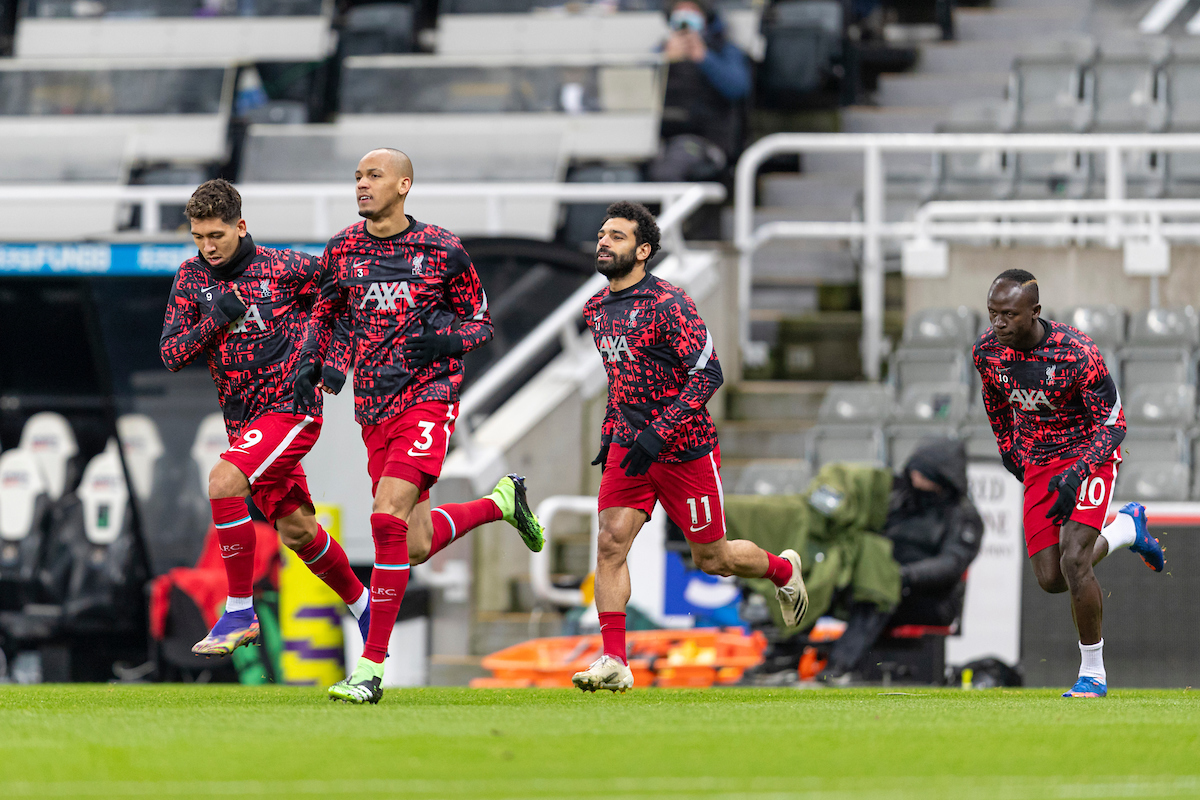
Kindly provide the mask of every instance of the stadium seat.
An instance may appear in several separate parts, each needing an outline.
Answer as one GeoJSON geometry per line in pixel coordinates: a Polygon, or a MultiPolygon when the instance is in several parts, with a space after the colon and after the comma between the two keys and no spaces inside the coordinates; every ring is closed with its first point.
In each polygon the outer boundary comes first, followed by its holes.
{"type": "Polygon", "coordinates": [[[1140,384],[1193,383],[1193,363],[1190,350],[1180,347],[1127,347],[1118,351],[1116,358],[1118,369],[1113,372],[1119,374],[1119,384],[1128,392],[1140,384]]]}
{"type": "Polygon", "coordinates": [[[1000,461],[1000,455],[994,432],[988,422],[969,422],[960,427],[958,437],[964,442],[968,458],[973,461],[1000,461]]]}
{"type": "Polygon", "coordinates": [[[1121,472],[1134,463],[1165,462],[1188,464],[1190,455],[1187,432],[1183,429],[1173,428],[1131,427],[1127,432],[1121,445],[1122,459],[1121,472]]]}
{"type": "Polygon", "coordinates": [[[1096,51],[1094,41],[1079,39],[1053,45],[1043,51],[1020,56],[1014,60],[1009,86],[1009,101],[1015,105],[1016,127],[1023,132],[1083,132],[1091,125],[1094,111],[1094,83],[1088,68],[1095,59],[1096,51]]]}
{"type": "Polygon", "coordinates": [[[1127,315],[1124,309],[1115,305],[1107,306],[1080,306],[1066,309],[1057,320],[1075,328],[1093,340],[1102,350],[1121,347],[1125,344],[1127,315]]]}
{"type": "Polygon", "coordinates": [[[1189,498],[1189,470],[1187,464],[1169,461],[1147,461],[1121,465],[1114,494],[1118,500],[1158,501],[1183,501],[1189,498]]]}
{"type": "Polygon", "coordinates": [[[909,349],[901,348],[889,356],[889,381],[901,394],[907,385],[919,383],[963,383],[967,382],[970,363],[962,349],[928,348],[909,349]]]}
{"type": "Polygon", "coordinates": [[[1200,345],[1200,316],[1192,305],[1183,307],[1151,309],[1133,314],[1129,322],[1128,343],[1131,347],[1184,347],[1192,349],[1200,345]]]}
{"type": "Polygon", "coordinates": [[[969,387],[960,383],[914,383],[905,387],[899,401],[894,408],[891,421],[895,423],[919,424],[958,425],[966,419],[970,403],[969,394],[969,387]]]}
{"type": "Polygon", "coordinates": [[[752,461],[744,467],[732,489],[731,494],[775,495],[784,494],[800,494],[806,489],[812,477],[812,470],[808,463],[802,460],[764,460],[752,461]]]}
{"type": "Polygon", "coordinates": [[[1157,53],[1125,53],[1115,54],[1108,52],[1090,67],[1094,83],[1095,111],[1092,129],[1098,132],[1160,132],[1167,126],[1168,116],[1166,81],[1163,64],[1169,54],[1169,48],[1159,47],[1157,53]]]}
{"type": "Polygon", "coordinates": [[[29,451],[17,447],[0,454],[0,610],[13,611],[37,600],[36,575],[48,523],[51,505],[46,484],[37,461],[29,451]]]}
{"type": "Polygon", "coordinates": [[[83,512],[83,539],[74,541],[75,555],[68,593],[63,604],[63,626],[74,632],[101,632],[132,631],[144,624],[144,585],[149,578],[144,567],[145,561],[138,538],[133,531],[133,518],[129,511],[130,493],[115,440],[110,440],[105,450],[90,461],[84,471],[78,492],[83,512]]]}
{"type": "Polygon", "coordinates": [[[339,35],[340,56],[371,55],[393,53],[405,53],[414,51],[414,7],[406,3],[372,3],[364,5],[352,6],[346,13],[345,20],[339,35]]]}
{"type": "Polygon", "coordinates": [[[765,54],[758,71],[759,94],[760,102],[765,107],[784,109],[793,108],[810,100],[813,95],[827,88],[834,74],[834,69],[842,54],[843,8],[841,3],[822,0],[785,0],[774,5],[764,22],[765,54]]]}
{"type": "Polygon", "coordinates": [[[891,416],[892,396],[889,387],[879,384],[854,382],[832,384],[826,393],[818,411],[818,422],[825,425],[844,424],[881,424],[891,416]]]}
{"type": "Polygon", "coordinates": [[[944,308],[923,310],[910,314],[905,321],[902,342],[903,348],[950,348],[955,347],[966,348],[971,346],[977,338],[976,331],[979,325],[978,313],[964,305],[954,309],[944,308]]]}
{"type": "Polygon", "coordinates": [[[144,414],[126,414],[117,419],[117,431],[136,497],[143,502],[147,501],[152,495],[159,463],[164,451],[163,443],[156,424],[150,417],[144,414]]]}
{"type": "Polygon", "coordinates": [[[223,417],[220,413],[212,413],[205,417],[198,428],[190,454],[196,465],[200,488],[208,498],[208,476],[219,460],[222,453],[230,447],[223,417]]]}
{"type": "Polygon", "coordinates": [[[865,463],[881,466],[885,463],[883,429],[877,425],[818,425],[810,431],[807,443],[807,455],[815,471],[825,464],[839,461],[865,463]]]}
{"type": "Polygon", "coordinates": [[[1150,384],[1146,383],[1138,383],[1130,386],[1122,400],[1127,423],[1131,425],[1167,425],[1177,427],[1186,427],[1192,423],[1195,416],[1196,386],[1182,383],[1150,384]]]}
{"type": "Polygon", "coordinates": [[[77,467],[74,461],[78,453],[78,448],[74,434],[66,418],[54,412],[40,412],[30,417],[23,426],[18,448],[31,454],[36,461],[46,484],[46,491],[50,501],[56,501],[73,487],[77,467]]]}
{"type": "Polygon", "coordinates": [[[919,445],[931,439],[958,439],[958,427],[950,424],[891,424],[885,430],[885,435],[889,466],[895,471],[899,471],[919,445]]]}
{"type": "MultiPolygon", "coordinates": [[[[1008,151],[990,149],[971,152],[938,153],[933,156],[936,179],[935,199],[992,199],[1010,197],[1014,190],[1016,154],[1008,151]]],[[[998,133],[1003,130],[1008,104],[991,98],[956,104],[951,107],[949,120],[936,125],[936,133],[998,133]]]]}

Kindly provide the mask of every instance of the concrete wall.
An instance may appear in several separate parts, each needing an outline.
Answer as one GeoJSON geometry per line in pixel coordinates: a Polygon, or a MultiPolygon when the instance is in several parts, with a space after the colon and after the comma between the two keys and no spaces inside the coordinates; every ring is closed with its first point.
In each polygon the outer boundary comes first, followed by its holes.
{"type": "MultiPolygon", "coordinates": [[[[905,280],[905,314],[928,308],[965,305],[986,315],[986,292],[995,276],[1007,269],[1020,268],[1031,272],[1038,278],[1043,306],[1053,312],[1077,305],[1101,305],[1114,303],[1131,310],[1151,308],[1151,278],[1126,276],[1123,271],[1123,250],[1098,247],[972,247],[957,245],[951,247],[949,276],[936,279],[909,278],[905,280]]],[[[1159,280],[1160,306],[1180,306],[1200,302],[1200,247],[1173,247],[1171,273],[1159,280]]]]}

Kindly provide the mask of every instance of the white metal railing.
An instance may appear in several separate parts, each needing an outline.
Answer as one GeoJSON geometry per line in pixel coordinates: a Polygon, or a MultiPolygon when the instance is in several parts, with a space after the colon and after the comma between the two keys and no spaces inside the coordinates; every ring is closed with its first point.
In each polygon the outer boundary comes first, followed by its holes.
{"type": "MultiPolygon", "coordinates": [[[[637,183],[467,182],[417,183],[412,186],[411,198],[481,199],[485,201],[485,232],[489,235],[503,235],[505,231],[505,202],[511,200],[552,200],[560,202],[608,202],[620,199],[663,204],[663,213],[659,222],[664,234],[664,250],[683,246],[678,224],[705,202],[719,202],[725,198],[724,186],[713,183],[637,183]]],[[[161,235],[161,206],[186,204],[195,188],[190,186],[133,186],[81,183],[45,185],[0,185],[0,202],[63,201],[93,200],[122,203],[140,208],[139,234],[161,235]]],[[[247,183],[236,186],[244,200],[311,201],[311,224],[314,235],[324,239],[333,228],[330,214],[331,204],[340,201],[352,202],[353,181],[334,183],[247,183]]]]}
{"type": "Polygon", "coordinates": [[[864,371],[869,379],[878,379],[883,352],[883,315],[884,241],[922,238],[933,240],[997,239],[1101,241],[1111,248],[1130,240],[1200,240],[1200,201],[1126,200],[1126,155],[1150,152],[1200,152],[1199,134],[774,134],[760,140],[745,151],[738,163],[735,182],[735,243],[739,251],[738,297],[741,346],[747,364],[765,361],[765,347],[750,340],[750,303],[754,251],[774,239],[848,240],[862,243],[861,279],[863,314],[862,355],[864,371]],[[914,221],[886,222],[886,154],[991,152],[1017,153],[1083,152],[1104,154],[1104,200],[990,201],[935,201],[922,206],[914,221]],[[819,152],[860,153],[863,159],[862,214],[861,221],[776,221],[754,226],[755,181],[758,168],[771,156],[783,153],[815,153],[819,152]]]}
{"type": "MultiPolygon", "coordinates": [[[[607,279],[597,273],[590,278],[486,372],[461,397],[457,435],[465,442],[469,442],[471,416],[492,401],[497,394],[524,370],[549,345],[557,338],[565,351],[574,348],[578,338],[577,324],[586,301],[607,284],[607,279]]],[[[586,198],[570,198],[597,200],[662,200],[663,207],[657,219],[662,235],[663,249],[669,253],[681,253],[685,248],[681,230],[682,223],[705,202],[718,202],[724,199],[725,189],[718,183],[701,184],[576,184],[587,188],[592,193],[586,198]],[[653,194],[655,187],[684,187],[679,194],[653,194]]]]}

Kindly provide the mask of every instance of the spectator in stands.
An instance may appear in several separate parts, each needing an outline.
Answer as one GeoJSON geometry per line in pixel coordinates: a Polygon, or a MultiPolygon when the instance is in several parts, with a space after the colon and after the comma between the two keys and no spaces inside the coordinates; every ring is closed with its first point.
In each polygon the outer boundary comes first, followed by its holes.
{"type": "Polygon", "coordinates": [[[979,552],[983,531],[982,519],[967,493],[966,454],[963,443],[952,440],[936,440],[923,444],[914,452],[893,485],[884,533],[893,543],[893,557],[901,564],[902,601],[893,614],[882,612],[872,603],[854,604],[844,635],[834,643],[826,669],[817,678],[831,684],[846,684],[885,628],[903,624],[950,626],[960,615],[965,592],[965,571],[979,552]]]}
{"type": "Polygon", "coordinates": [[[667,7],[671,32],[663,46],[663,52],[669,63],[661,132],[663,143],[661,151],[648,168],[649,179],[657,181],[707,180],[715,178],[739,155],[742,141],[742,105],[752,89],[747,56],[726,37],[725,23],[706,0],[675,0],[667,7]]]}

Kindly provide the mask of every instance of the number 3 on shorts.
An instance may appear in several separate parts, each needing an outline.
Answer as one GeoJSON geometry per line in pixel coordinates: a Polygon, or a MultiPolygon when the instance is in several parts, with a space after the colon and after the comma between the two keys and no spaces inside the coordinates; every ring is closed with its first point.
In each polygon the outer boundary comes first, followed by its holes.
{"type": "Polygon", "coordinates": [[[412,448],[421,451],[429,451],[433,444],[432,430],[437,426],[435,422],[420,421],[416,424],[421,428],[421,433],[418,439],[414,440],[412,448]]]}

